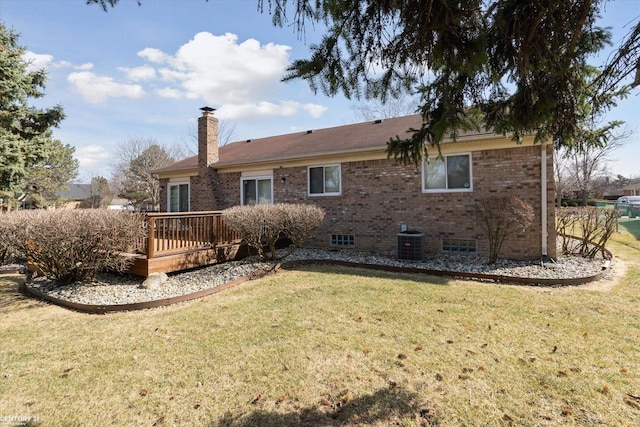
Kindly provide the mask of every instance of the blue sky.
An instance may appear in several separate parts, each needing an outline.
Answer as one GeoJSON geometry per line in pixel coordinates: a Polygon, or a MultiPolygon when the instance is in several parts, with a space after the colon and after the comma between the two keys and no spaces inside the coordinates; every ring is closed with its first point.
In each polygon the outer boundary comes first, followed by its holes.
{"type": "MultiPolygon", "coordinates": [[[[86,6],[84,0],[0,0],[0,21],[20,34],[20,44],[26,47],[35,67],[48,69],[46,96],[36,103],[43,106],[63,105],[67,117],[54,133],[56,138],[75,147],[80,166],[80,181],[87,182],[96,175],[110,177],[112,165],[123,143],[134,138],[150,138],[167,145],[189,143],[201,107],[206,105],[218,108],[217,116],[230,125],[235,126],[234,140],[239,140],[333,126],[360,121],[353,108],[354,103],[339,96],[332,98],[313,93],[304,82],[281,83],[280,79],[290,61],[308,56],[308,46],[319,39],[320,33],[310,27],[302,38],[291,27],[275,28],[268,13],[259,14],[256,0],[144,0],[140,8],[134,0],[121,0],[120,4],[106,13],[98,6],[86,6]]],[[[640,177],[640,90],[636,89],[628,99],[622,101],[607,117],[611,120],[623,120],[634,133],[627,145],[615,153],[609,167],[612,173],[640,177]]],[[[614,28],[614,42],[619,41],[640,14],[640,0],[615,0],[608,4],[602,24],[614,28]]]]}

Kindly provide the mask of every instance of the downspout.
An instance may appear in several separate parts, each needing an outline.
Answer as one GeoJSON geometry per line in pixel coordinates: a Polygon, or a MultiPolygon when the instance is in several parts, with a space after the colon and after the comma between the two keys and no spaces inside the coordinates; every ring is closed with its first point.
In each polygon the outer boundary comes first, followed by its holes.
{"type": "Polygon", "coordinates": [[[541,145],[541,239],[542,257],[546,259],[548,254],[547,237],[548,228],[547,219],[547,154],[546,156],[547,148],[547,142],[543,142],[541,145]]]}

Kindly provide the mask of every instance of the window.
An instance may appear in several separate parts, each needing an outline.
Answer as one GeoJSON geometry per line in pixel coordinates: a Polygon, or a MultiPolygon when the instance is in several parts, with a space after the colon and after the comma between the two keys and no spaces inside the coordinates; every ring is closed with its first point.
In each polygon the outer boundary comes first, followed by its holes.
{"type": "Polygon", "coordinates": [[[253,177],[251,178],[243,178],[242,180],[241,197],[242,205],[271,204],[273,203],[272,184],[272,177],[253,177]]]}
{"type": "Polygon", "coordinates": [[[341,170],[340,165],[330,165],[332,166],[309,167],[308,172],[308,186],[310,195],[341,195],[341,170]]]}
{"type": "Polygon", "coordinates": [[[181,183],[171,184],[171,182],[168,186],[168,212],[187,212],[190,210],[189,199],[189,184],[185,183],[181,183]]]}
{"type": "Polygon", "coordinates": [[[449,155],[442,158],[430,158],[423,162],[423,192],[469,191],[472,191],[471,154],[462,154],[460,155],[449,155]]]}
{"type": "Polygon", "coordinates": [[[467,254],[477,254],[477,245],[476,240],[470,239],[442,239],[442,253],[467,254]]]}
{"type": "Polygon", "coordinates": [[[354,247],[355,245],[355,239],[354,235],[332,234],[331,237],[331,246],[354,247]]]}

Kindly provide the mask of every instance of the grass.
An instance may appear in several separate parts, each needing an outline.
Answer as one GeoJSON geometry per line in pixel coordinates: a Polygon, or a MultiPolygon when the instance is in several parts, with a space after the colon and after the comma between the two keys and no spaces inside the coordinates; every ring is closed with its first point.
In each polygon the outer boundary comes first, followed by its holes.
{"type": "Polygon", "coordinates": [[[640,379],[640,240],[623,232],[614,237],[615,269],[626,274],[590,286],[561,289],[522,287],[456,281],[416,275],[385,273],[346,268],[316,267],[279,273],[201,300],[160,309],[100,316],[73,312],[24,297],[16,291],[21,276],[0,277],[0,426],[5,416],[34,416],[42,426],[127,425],[272,426],[395,425],[640,425],[640,379]]]}
{"type": "Polygon", "coordinates": [[[635,237],[636,240],[640,240],[640,219],[619,218],[618,223],[619,229],[622,236],[628,235],[624,237],[635,237]]]}

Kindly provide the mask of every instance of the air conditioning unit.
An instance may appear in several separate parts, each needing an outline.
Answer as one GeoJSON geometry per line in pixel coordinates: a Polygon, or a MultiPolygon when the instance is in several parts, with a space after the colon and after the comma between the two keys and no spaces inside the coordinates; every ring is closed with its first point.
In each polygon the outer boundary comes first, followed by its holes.
{"type": "Polygon", "coordinates": [[[397,234],[398,247],[397,248],[397,257],[399,260],[416,261],[423,261],[424,251],[423,240],[424,234],[418,231],[406,231],[397,234]]]}

